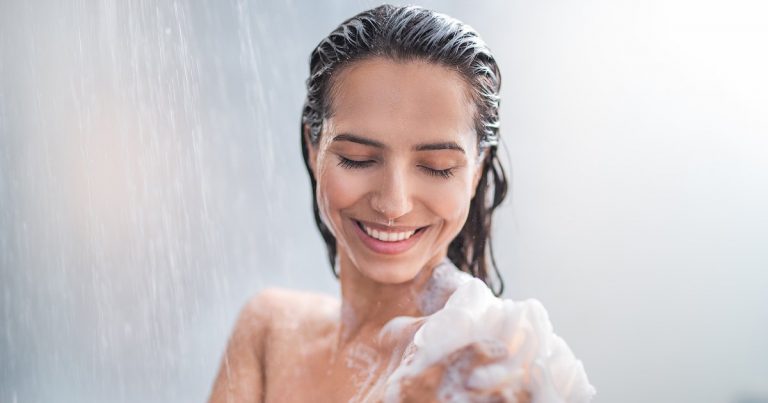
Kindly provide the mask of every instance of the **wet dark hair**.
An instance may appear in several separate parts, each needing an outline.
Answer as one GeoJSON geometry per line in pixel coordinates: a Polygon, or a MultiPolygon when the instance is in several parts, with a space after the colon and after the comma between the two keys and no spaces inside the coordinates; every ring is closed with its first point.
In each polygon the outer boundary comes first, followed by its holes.
{"type": "Polygon", "coordinates": [[[346,20],[317,45],[310,56],[310,75],[307,81],[307,95],[301,117],[301,138],[304,160],[311,180],[315,221],[327,247],[329,260],[335,275],[336,239],[321,219],[316,198],[316,181],[309,164],[309,140],[315,148],[321,136],[324,120],[330,117],[331,95],[335,78],[342,70],[355,62],[376,57],[399,61],[424,61],[447,67],[458,72],[469,85],[471,98],[474,105],[474,124],[478,139],[478,151],[484,154],[482,174],[471,202],[468,217],[462,229],[449,245],[448,258],[460,269],[484,281],[498,297],[503,291],[504,285],[496,264],[491,245],[491,225],[493,212],[505,198],[508,186],[505,172],[497,156],[499,137],[499,112],[501,76],[496,62],[488,47],[471,27],[449,16],[415,6],[382,5],[346,20]],[[491,264],[495,272],[497,287],[493,286],[489,271],[491,264]]]}

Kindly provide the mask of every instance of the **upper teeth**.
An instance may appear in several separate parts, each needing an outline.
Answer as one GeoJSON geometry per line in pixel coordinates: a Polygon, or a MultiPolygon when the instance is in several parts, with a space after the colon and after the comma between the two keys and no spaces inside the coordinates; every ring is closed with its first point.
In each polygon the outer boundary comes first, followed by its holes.
{"type": "Polygon", "coordinates": [[[390,232],[377,230],[369,227],[363,224],[362,226],[366,233],[370,236],[374,238],[382,241],[389,242],[401,241],[410,238],[415,232],[415,230],[403,232],[390,232]]]}

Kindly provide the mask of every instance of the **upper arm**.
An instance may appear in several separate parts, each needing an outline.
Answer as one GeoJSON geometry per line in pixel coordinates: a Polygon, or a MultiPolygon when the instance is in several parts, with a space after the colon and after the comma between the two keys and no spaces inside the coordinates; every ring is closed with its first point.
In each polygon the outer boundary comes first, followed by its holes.
{"type": "Polygon", "coordinates": [[[264,369],[265,355],[265,345],[268,337],[278,291],[274,290],[266,290],[261,292],[247,303],[240,313],[228,342],[208,403],[240,402],[247,403],[255,403],[263,401],[265,377],[264,369]]]}

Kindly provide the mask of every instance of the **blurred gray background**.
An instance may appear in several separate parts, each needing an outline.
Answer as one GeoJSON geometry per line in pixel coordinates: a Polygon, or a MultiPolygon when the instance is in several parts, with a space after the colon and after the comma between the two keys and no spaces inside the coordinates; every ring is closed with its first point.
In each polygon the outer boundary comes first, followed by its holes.
{"type": "MultiPolygon", "coordinates": [[[[311,218],[309,184],[300,156],[298,129],[309,51],[342,20],[377,3],[370,1],[121,1],[0,1],[0,402],[184,402],[205,401],[235,316],[245,300],[266,286],[281,286],[337,294],[338,287],[325,260],[325,250],[311,218]]],[[[761,1],[660,0],[514,1],[422,1],[475,27],[496,53],[503,72],[502,134],[513,187],[495,222],[496,250],[511,299],[539,298],[549,310],[556,331],[567,340],[599,391],[595,402],[768,402],[768,5],[761,1]]]]}

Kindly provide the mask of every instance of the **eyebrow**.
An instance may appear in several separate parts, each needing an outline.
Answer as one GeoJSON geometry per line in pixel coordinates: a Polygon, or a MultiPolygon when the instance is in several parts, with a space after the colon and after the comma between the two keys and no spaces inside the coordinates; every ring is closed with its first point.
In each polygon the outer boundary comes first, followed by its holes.
{"type": "Polygon", "coordinates": [[[346,141],[383,149],[387,148],[383,143],[370,139],[356,135],[352,134],[341,134],[334,137],[333,140],[334,142],[339,141],[346,141]]]}
{"type": "Polygon", "coordinates": [[[412,148],[415,151],[422,151],[445,150],[456,150],[465,153],[464,149],[455,142],[442,142],[440,143],[424,143],[416,145],[412,148]]]}
{"type": "MultiPolygon", "coordinates": [[[[388,148],[384,143],[353,134],[345,133],[337,135],[333,139],[334,142],[339,141],[344,141],[351,142],[376,148],[384,149],[388,148]]],[[[456,150],[465,153],[465,150],[455,142],[441,142],[437,143],[423,143],[412,146],[412,151],[425,151],[448,150],[456,150]]]]}

